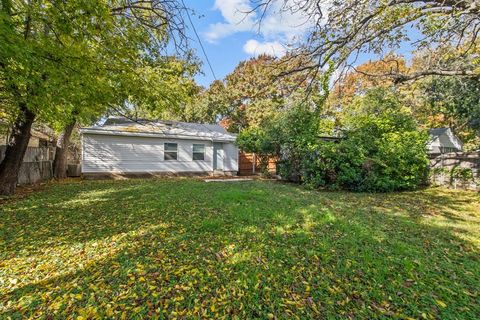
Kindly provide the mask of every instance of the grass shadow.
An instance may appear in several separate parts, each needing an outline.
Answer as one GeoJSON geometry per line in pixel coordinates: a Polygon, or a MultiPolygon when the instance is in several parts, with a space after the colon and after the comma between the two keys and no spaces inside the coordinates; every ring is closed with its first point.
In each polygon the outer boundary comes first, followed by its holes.
{"type": "Polygon", "coordinates": [[[2,208],[0,280],[0,313],[6,317],[39,316],[57,318],[72,316],[120,318],[124,315],[129,318],[196,317],[289,318],[295,315],[301,318],[410,317],[473,318],[480,313],[478,291],[480,272],[478,235],[480,217],[474,209],[479,203],[472,193],[431,190],[393,194],[358,194],[339,192],[316,192],[286,185],[259,181],[235,183],[207,183],[187,179],[168,180],[98,181],[52,187],[2,208]]]}

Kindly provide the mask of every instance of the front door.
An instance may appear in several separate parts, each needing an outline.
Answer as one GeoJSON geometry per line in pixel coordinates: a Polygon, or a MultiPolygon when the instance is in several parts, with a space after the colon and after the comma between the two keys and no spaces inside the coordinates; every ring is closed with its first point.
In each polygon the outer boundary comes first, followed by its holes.
{"type": "Polygon", "coordinates": [[[213,170],[223,170],[224,154],[223,148],[223,144],[221,143],[214,142],[213,145],[213,170]]]}

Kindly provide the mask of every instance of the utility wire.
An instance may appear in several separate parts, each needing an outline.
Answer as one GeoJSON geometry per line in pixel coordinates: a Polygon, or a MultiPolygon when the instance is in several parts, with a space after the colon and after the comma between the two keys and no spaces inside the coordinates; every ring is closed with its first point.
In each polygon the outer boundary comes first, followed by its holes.
{"type": "Polygon", "coordinates": [[[215,80],[217,80],[217,78],[215,74],[207,54],[205,49],[199,36],[194,25],[190,15],[189,10],[186,6],[184,2],[184,0],[181,0],[183,6],[187,14],[188,19],[191,25],[195,35],[200,45],[202,51],[205,57],[206,61],[215,80]]]}

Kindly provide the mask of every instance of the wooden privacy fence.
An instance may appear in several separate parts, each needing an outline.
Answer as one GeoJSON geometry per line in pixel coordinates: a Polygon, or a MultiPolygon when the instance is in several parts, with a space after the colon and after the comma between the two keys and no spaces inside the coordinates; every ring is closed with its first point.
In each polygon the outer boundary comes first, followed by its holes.
{"type": "MultiPolygon", "coordinates": [[[[51,179],[53,177],[52,164],[55,152],[54,148],[42,147],[27,147],[23,162],[19,170],[18,181],[17,181],[19,185],[38,183],[39,182],[51,179]]],[[[5,155],[6,146],[0,146],[0,161],[2,161],[5,155]]]]}
{"type": "MultiPolygon", "coordinates": [[[[252,153],[240,152],[239,157],[239,175],[252,175],[261,173],[261,169],[259,157],[256,154],[252,153]]],[[[276,159],[270,156],[268,164],[268,170],[270,174],[276,174],[276,159]]]]}

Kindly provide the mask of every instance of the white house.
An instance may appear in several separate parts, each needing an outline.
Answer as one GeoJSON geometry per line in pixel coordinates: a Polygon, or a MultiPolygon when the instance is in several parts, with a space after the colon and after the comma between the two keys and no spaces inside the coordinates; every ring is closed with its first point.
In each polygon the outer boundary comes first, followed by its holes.
{"type": "Polygon", "coordinates": [[[144,120],[134,121],[123,118],[111,117],[101,126],[88,127],[80,129],[82,149],[81,166],[83,175],[87,176],[119,174],[222,174],[235,175],[238,170],[238,148],[234,143],[237,137],[218,125],[169,121],[148,121],[144,120]]]}
{"type": "Polygon", "coordinates": [[[462,143],[458,137],[454,135],[450,128],[436,128],[429,130],[430,139],[428,143],[427,148],[429,154],[440,154],[452,152],[461,152],[463,147],[462,143]]]}

